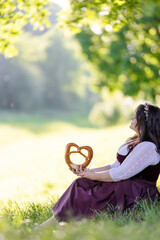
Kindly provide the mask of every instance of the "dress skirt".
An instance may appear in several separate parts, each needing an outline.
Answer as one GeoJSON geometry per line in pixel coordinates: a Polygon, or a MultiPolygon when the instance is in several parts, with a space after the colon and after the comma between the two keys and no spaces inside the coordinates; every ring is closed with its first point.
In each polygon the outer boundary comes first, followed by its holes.
{"type": "Polygon", "coordinates": [[[55,218],[59,221],[67,221],[72,218],[78,219],[82,217],[90,218],[95,216],[97,212],[107,210],[107,207],[110,206],[113,208],[119,208],[123,212],[125,209],[133,207],[138,198],[143,199],[151,199],[153,202],[158,194],[159,199],[160,195],[156,187],[156,182],[149,182],[143,179],[133,178],[117,182],[106,182],[91,180],[84,178],[77,178],[68,188],[56,203],[53,208],[55,218]]]}

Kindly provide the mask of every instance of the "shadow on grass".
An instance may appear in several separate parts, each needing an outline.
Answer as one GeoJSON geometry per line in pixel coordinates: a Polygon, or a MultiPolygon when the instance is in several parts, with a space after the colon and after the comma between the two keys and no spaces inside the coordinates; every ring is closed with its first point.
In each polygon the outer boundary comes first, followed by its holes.
{"type": "Polygon", "coordinates": [[[88,121],[88,117],[87,114],[81,114],[76,112],[56,111],[41,111],[29,113],[25,113],[12,111],[0,111],[0,124],[6,124],[17,128],[21,128],[29,131],[35,134],[41,134],[45,132],[55,131],[59,131],[65,129],[63,128],[71,127],[76,126],[74,127],[85,128],[96,128],[88,121]]]}

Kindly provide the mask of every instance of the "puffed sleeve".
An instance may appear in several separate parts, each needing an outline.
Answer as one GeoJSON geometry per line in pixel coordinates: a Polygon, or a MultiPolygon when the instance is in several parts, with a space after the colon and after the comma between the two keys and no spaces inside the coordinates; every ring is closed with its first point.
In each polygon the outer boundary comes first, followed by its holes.
{"type": "Polygon", "coordinates": [[[156,150],[156,146],[154,143],[148,142],[142,142],[136,146],[126,158],[120,166],[115,168],[112,168],[109,170],[111,177],[115,182],[131,178],[132,177],[140,172],[150,165],[155,165],[159,163],[160,159],[160,155],[156,150]]]}
{"type": "Polygon", "coordinates": [[[118,167],[120,164],[118,160],[117,159],[114,163],[110,164],[111,169],[114,168],[118,167]]]}

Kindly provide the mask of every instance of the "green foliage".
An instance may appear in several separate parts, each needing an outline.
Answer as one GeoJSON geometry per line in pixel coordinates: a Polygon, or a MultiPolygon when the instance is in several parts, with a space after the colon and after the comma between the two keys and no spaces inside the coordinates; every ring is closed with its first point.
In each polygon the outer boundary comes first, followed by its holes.
{"type": "Polygon", "coordinates": [[[12,227],[12,229],[18,229],[23,227],[24,225],[32,227],[36,225],[41,222],[45,221],[47,218],[51,217],[53,213],[52,208],[53,204],[55,204],[51,200],[46,203],[43,204],[34,202],[27,202],[20,207],[18,203],[10,200],[7,204],[6,206],[1,209],[1,217],[2,215],[4,219],[5,218],[12,227]]]}
{"type": "MultiPolygon", "coordinates": [[[[1,184],[1,200],[3,194],[9,193],[8,198],[16,197],[16,201],[2,202],[0,210],[0,239],[15,240],[53,240],[51,239],[79,240],[83,239],[88,240],[102,240],[107,239],[112,240],[119,239],[134,240],[135,238],[141,240],[151,240],[149,239],[159,240],[160,204],[158,201],[153,202],[138,202],[137,206],[132,210],[127,210],[122,214],[117,208],[114,212],[112,208],[106,213],[99,212],[96,219],[89,220],[83,219],[80,221],[72,221],[67,224],[54,225],[50,228],[37,232],[32,229],[53,215],[52,207],[57,200],[55,197],[57,195],[55,190],[52,198],[47,198],[51,194],[50,190],[58,186],[57,192],[63,187],[59,185],[61,180],[63,185],[66,188],[73,178],[65,166],[63,156],[63,148],[67,138],[69,139],[72,137],[76,139],[80,142],[89,141],[95,146],[95,165],[99,165],[102,160],[104,165],[115,158],[114,154],[116,146],[120,144],[123,135],[124,140],[130,134],[123,128],[104,129],[99,131],[95,129],[84,130],[84,128],[74,128],[73,123],[65,127],[65,121],[59,130],[59,120],[47,133],[45,127],[49,127],[52,120],[51,113],[45,113],[43,119],[39,116],[35,117],[15,113],[15,114],[0,112],[1,132],[1,179],[5,184],[1,184]],[[43,194],[45,194],[45,202],[36,202],[33,198],[42,199],[43,194]],[[39,136],[35,138],[35,128],[36,123],[39,130],[39,136]],[[28,200],[27,187],[29,192],[30,202],[24,202],[28,200]],[[18,188],[20,195],[15,195],[18,188]],[[46,174],[48,181],[43,177],[46,174]],[[6,171],[2,170],[6,165],[6,171]],[[26,180],[25,184],[23,180],[24,176],[26,180]],[[62,177],[65,176],[65,182],[62,177]],[[32,134],[28,135],[31,130],[32,134]],[[5,179],[9,181],[3,181],[5,179]]],[[[74,121],[72,116],[68,114],[68,120],[74,121]]],[[[61,119],[66,120],[64,115],[61,115],[61,119]]],[[[52,112],[53,116],[59,115],[52,112]]]]}
{"type": "Polygon", "coordinates": [[[128,97],[124,97],[122,93],[118,92],[115,92],[117,93],[110,95],[112,94],[107,93],[107,91],[102,92],[105,96],[103,101],[95,103],[90,112],[89,117],[90,122],[96,126],[102,127],[109,126],[117,124],[124,123],[128,122],[133,112],[133,108],[132,103],[133,105],[133,101],[132,99],[128,97]]]}
{"type": "MultiPolygon", "coordinates": [[[[47,134],[52,132],[56,133],[63,132],[65,128],[75,127],[86,128],[92,128],[93,126],[88,119],[88,114],[84,112],[75,111],[71,111],[65,110],[67,111],[48,109],[41,109],[30,113],[26,113],[21,111],[7,111],[1,110],[0,113],[0,123],[1,129],[3,128],[3,124],[14,127],[14,128],[23,129],[34,134],[47,134]]],[[[12,135],[9,131],[4,134],[5,136],[6,134],[6,139],[8,138],[9,140],[9,135],[12,135]]],[[[13,140],[17,136],[13,136],[13,140]]],[[[16,135],[16,129],[15,131],[15,135],[16,135]]]]}
{"type": "Polygon", "coordinates": [[[156,240],[158,240],[160,232],[159,230],[160,210],[160,206],[158,201],[152,202],[139,202],[133,210],[127,210],[122,214],[118,209],[113,212],[111,210],[109,214],[103,213],[99,213],[96,219],[89,219],[91,220],[83,219],[80,221],[71,221],[67,224],[61,224],[59,225],[53,224],[53,226],[42,231],[33,231],[33,228],[41,223],[48,218],[52,216],[52,211],[51,209],[54,203],[51,201],[44,203],[35,203],[33,202],[24,204],[23,206],[20,206],[15,202],[10,201],[9,204],[1,209],[0,231],[1,233],[0,238],[3,239],[7,238],[9,240],[17,240],[24,239],[22,240],[33,239],[45,240],[58,239],[66,239],[64,240],[73,239],[78,240],[82,239],[89,240],[99,240],[108,239],[112,240],[117,239],[122,239],[133,240],[135,239],[148,240],[152,237],[156,240]]]}
{"type": "Polygon", "coordinates": [[[24,68],[21,63],[12,59],[13,60],[7,60],[2,56],[0,56],[1,71],[0,82],[0,108],[3,109],[8,109],[27,110],[32,109],[37,107],[38,101],[39,100],[38,91],[39,89],[35,88],[35,81],[32,82],[32,77],[31,73],[24,68]]]}
{"type": "MultiPolygon", "coordinates": [[[[92,96],[96,96],[88,89],[89,82],[91,78],[91,73],[86,60],[82,57],[80,45],[68,32],[59,30],[56,25],[57,21],[57,14],[60,10],[57,4],[50,8],[51,12],[50,20],[53,26],[51,29],[42,28],[36,30],[38,31],[33,31],[31,24],[25,25],[23,33],[17,33],[19,37],[18,41],[14,45],[19,53],[17,56],[8,59],[6,56],[0,55],[0,109],[13,109],[21,111],[28,111],[45,108],[67,110],[82,110],[88,111],[92,102],[92,96]]],[[[24,4],[31,4],[30,1],[24,4]]],[[[34,1],[32,6],[34,9],[34,1]]]]}
{"type": "Polygon", "coordinates": [[[31,23],[34,29],[38,29],[40,26],[44,26],[49,27],[50,23],[48,19],[49,13],[49,12],[48,8],[51,4],[49,0],[7,0],[2,0],[0,3],[0,52],[5,54],[6,57],[12,57],[17,54],[17,50],[14,45],[14,44],[17,40],[17,36],[21,33],[24,26],[29,22],[31,23]]]}
{"type": "Polygon", "coordinates": [[[58,30],[54,27],[41,35],[35,35],[31,32],[26,32],[20,35],[19,41],[17,42],[16,46],[19,52],[19,55],[11,59],[6,59],[1,54],[0,59],[0,63],[1,67],[0,72],[0,109],[13,109],[27,111],[41,108],[60,109],[76,109],[77,104],[81,110],[85,105],[85,109],[89,108],[91,104],[91,97],[87,95],[87,91],[91,96],[91,94],[87,87],[89,79],[91,78],[86,60],[80,54],[79,44],[73,38],[58,30]],[[72,49],[70,46],[71,43],[72,49]]]}
{"type": "Polygon", "coordinates": [[[160,26],[160,4],[158,0],[136,1],[119,1],[121,0],[107,1],[100,0],[94,1],[83,0],[79,1],[71,1],[71,7],[66,14],[65,23],[76,35],[82,46],[83,52],[96,68],[98,68],[98,73],[99,79],[94,83],[100,91],[105,85],[112,91],[119,89],[126,95],[129,95],[134,97],[145,98],[156,100],[157,95],[160,94],[160,87],[159,83],[160,79],[160,26]]]}

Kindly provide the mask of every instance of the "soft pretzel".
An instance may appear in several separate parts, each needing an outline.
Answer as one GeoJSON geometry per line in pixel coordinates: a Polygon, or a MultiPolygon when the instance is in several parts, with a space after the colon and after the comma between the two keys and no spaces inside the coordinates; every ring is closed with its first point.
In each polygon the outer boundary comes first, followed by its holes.
{"type": "Polygon", "coordinates": [[[68,143],[66,146],[65,156],[65,160],[67,164],[71,170],[74,169],[78,169],[76,168],[82,166],[82,169],[86,168],[89,164],[90,163],[93,156],[93,151],[91,147],[87,146],[81,146],[81,147],[74,143],[68,143]],[[73,163],[70,158],[70,155],[74,153],[78,153],[80,154],[85,158],[85,162],[83,164],[79,165],[73,163]],[[80,151],[84,149],[87,150],[88,154],[87,156],[80,151]],[[77,151],[71,151],[71,147],[73,147],[77,148],[77,151]]]}

